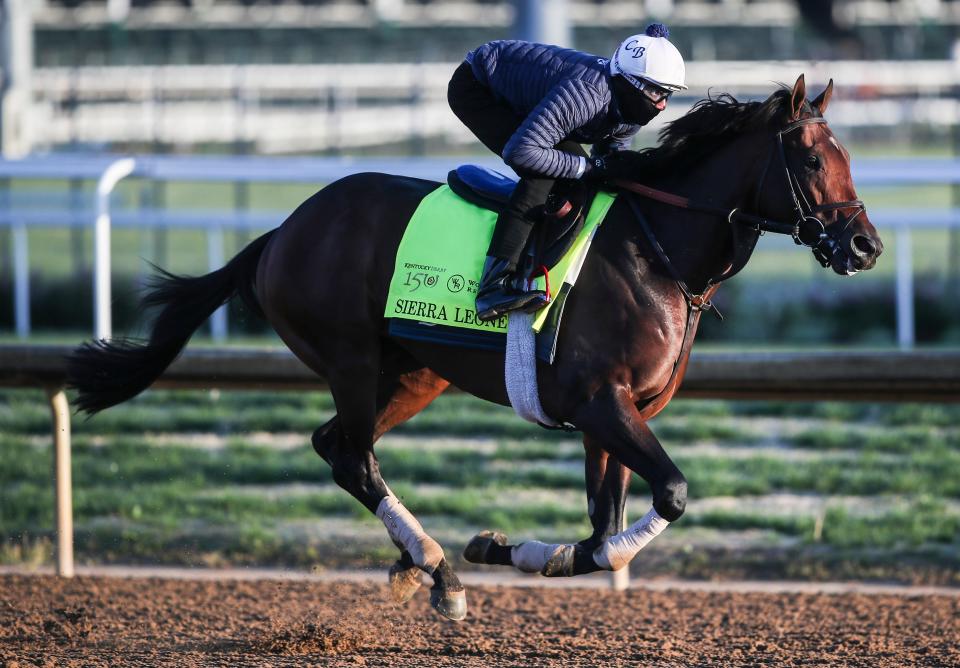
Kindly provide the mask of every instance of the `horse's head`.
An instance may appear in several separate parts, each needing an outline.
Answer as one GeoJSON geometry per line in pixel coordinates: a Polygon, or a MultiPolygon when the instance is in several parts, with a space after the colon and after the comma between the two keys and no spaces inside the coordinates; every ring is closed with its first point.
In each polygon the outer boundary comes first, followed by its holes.
{"type": "Polygon", "coordinates": [[[830,266],[837,274],[848,275],[872,268],[884,247],[875,228],[870,222],[862,202],[857,197],[851,174],[849,154],[832,133],[823,116],[832,94],[833,82],[812,102],[807,101],[804,76],[800,75],[784,103],[784,114],[775,121],[774,144],[760,179],[756,195],[760,211],[771,218],[794,221],[797,225],[796,241],[812,248],[815,256],[824,267],[830,266]]]}

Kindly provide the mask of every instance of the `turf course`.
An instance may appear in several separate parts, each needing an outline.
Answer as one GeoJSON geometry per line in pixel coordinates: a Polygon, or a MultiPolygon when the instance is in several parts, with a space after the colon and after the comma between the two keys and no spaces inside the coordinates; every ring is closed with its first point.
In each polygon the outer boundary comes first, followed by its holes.
{"type": "MultiPolygon", "coordinates": [[[[691,483],[688,514],[649,547],[633,566],[640,573],[705,576],[860,577],[960,584],[960,477],[959,407],[931,405],[795,404],[677,400],[653,426],[691,483]]],[[[330,397],[322,393],[153,392],[87,421],[76,419],[73,468],[78,559],[83,562],[282,565],[300,567],[383,566],[395,552],[379,523],[333,482],[328,468],[309,447],[309,433],[333,413],[330,397]]],[[[508,410],[462,395],[445,395],[422,414],[383,439],[377,449],[387,481],[453,556],[478,529],[497,528],[517,539],[576,540],[587,536],[581,445],[572,435],[545,431],[522,422],[508,410]]],[[[43,396],[35,391],[4,391],[0,399],[0,559],[9,562],[49,562],[53,519],[49,420],[43,396]]],[[[650,504],[643,482],[636,479],[629,508],[635,518],[650,504]]]]}

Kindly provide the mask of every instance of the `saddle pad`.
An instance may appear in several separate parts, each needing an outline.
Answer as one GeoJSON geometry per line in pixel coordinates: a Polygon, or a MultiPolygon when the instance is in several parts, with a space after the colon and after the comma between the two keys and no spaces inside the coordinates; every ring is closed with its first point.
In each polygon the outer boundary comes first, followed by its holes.
{"type": "MultiPolygon", "coordinates": [[[[469,203],[458,196],[447,185],[439,187],[423,199],[408,224],[398,250],[384,315],[387,319],[398,319],[443,328],[451,328],[506,335],[508,320],[506,316],[487,323],[477,321],[474,303],[486,253],[496,220],[497,213],[469,203]]],[[[581,233],[571,249],[549,273],[551,288],[559,289],[569,269],[578,268],[592,232],[603,219],[615,198],[614,194],[601,191],[595,199],[581,233]]],[[[541,310],[534,320],[534,330],[539,331],[552,304],[541,310]]],[[[545,280],[541,277],[537,280],[542,290],[545,280]]]]}

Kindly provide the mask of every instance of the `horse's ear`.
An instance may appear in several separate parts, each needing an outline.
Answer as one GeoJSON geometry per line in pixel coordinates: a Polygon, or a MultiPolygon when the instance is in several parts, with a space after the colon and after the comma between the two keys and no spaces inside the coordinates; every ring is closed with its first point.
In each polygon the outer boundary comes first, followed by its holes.
{"type": "Polygon", "coordinates": [[[811,103],[813,108],[817,109],[822,117],[829,103],[833,90],[833,80],[831,78],[825,90],[811,103]]]}
{"type": "Polygon", "coordinates": [[[798,119],[804,103],[806,99],[804,74],[801,74],[794,85],[791,95],[791,119],[798,119]]]}

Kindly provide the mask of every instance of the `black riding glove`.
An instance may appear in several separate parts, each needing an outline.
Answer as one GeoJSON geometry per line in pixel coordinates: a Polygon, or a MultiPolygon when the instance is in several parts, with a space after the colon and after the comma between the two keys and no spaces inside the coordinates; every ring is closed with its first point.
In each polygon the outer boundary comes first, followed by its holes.
{"type": "Polygon", "coordinates": [[[635,151],[626,150],[611,153],[604,156],[595,156],[588,159],[583,178],[598,181],[604,180],[608,181],[620,179],[627,180],[637,180],[647,162],[641,154],[635,151]]]}

